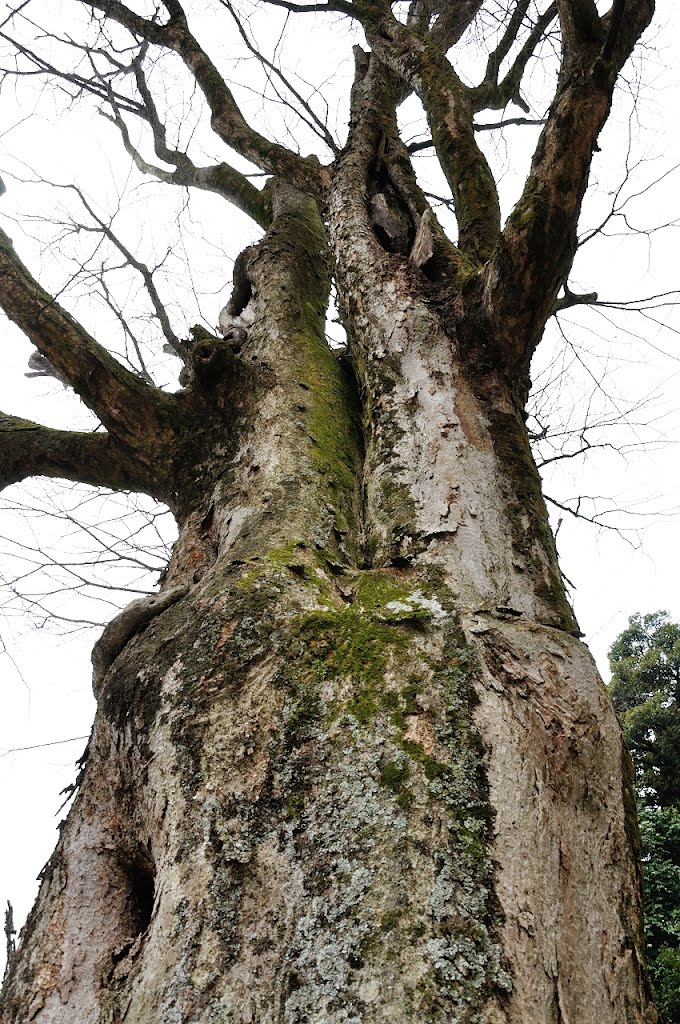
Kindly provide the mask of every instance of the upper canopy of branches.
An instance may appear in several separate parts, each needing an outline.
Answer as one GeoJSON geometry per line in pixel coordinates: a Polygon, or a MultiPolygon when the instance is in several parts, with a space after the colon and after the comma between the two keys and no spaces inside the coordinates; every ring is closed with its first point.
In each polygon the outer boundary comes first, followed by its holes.
{"type": "MultiPolygon", "coordinates": [[[[3,85],[22,78],[50,82],[69,102],[92,98],[140,173],[168,185],[212,192],[242,210],[261,230],[270,228],[273,215],[271,181],[278,178],[313,198],[324,217],[341,167],[355,157],[378,235],[405,255],[455,303],[455,295],[474,285],[499,362],[511,373],[523,374],[573,262],[579,213],[598,136],[608,113],[616,78],[653,14],[653,0],[615,0],[604,7],[593,0],[416,0],[332,0],[308,3],[285,0],[216,0],[209,4],[69,0],[80,34],[57,25],[49,4],[28,0],[9,12],[0,28],[5,50],[3,85]],[[321,85],[282,67],[279,46],[295,20],[329,24],[350,43],[356,39],[352,87],[339,96],[340,75],[325,99],[321,85]],[[524,191],[503,226],[497,185],[480,138],[503,125],[542,125],[524,191]],[[418,152],[435,152],[442,178],[443,201],[456,218],[453,229],[439,223],[415,165],[418,152]],[[270,106],[254,109],[239,78],[241,60],[254,62],[261,76],[256,90],[270,106]],[[428,126],[425,138],[408,138],[403,123],[407,103],[419,103],[428,126]],[[533,78],[539,65],[553,82],[553,93],[546,104],[545,82],[535,94],[533,78]],[[337,130],[331,104],[349,112],[349,135],[337,130]],[[390,187],[377,195],[369,180],[380,164],[390,187]],[[263,33],[263,17],[267,17],[268,52],[255,40],[263,33]],[[388,191],[395,192],[403,212],[389,210],[388,191]],[[192,91],[202,96],[194,110],[186,106],[192,91]]],[[[0,238],[0,303],[62,380],[67,381],[108,430],[88,447],[8,416],[3,421],[6,440],[1,483],[36,471],[149,490],[167,501],[169,488],[156,454],[128,463],[120,446],[139,452],[141,431],[169,451],[188,403],[153,388],[134,331],[100,277],[101,291],[139,357],[133,372],[127,369],[36,282],[4,233],[0,238]]],[[[67,185],[82,207],[83,219],[74,230],[95,232],[139,277],[147,293],[158,335],[171,352],[186,360],[193,342],[180,338],[156,287],[155,272],[117,234],[111,217],[103,216],[79,188],[67,185]]],[[[306,54],[317,78],[325,56],[306,54]]],[[[566,293],[560,303],[594,298],[566,293]]]]}
{"type": "MultiPolygon", "coordinates": [[[[564,150],[569,140],[568,126],[559,120],[561,95],[575,86],[610,94],[617,74],[652,16],[653,0],[616,0],[601,17],[594,0],[480,0],[389,2],[385,0],[330,0],[326,3],[293,3],[286,0],[266,0],[239,4],[221,0],[195,11],[177,2],[141,4],[144,14],[116,0],[88,3],[72,0],[89,22],[80,40],[51,26],[49,15],[34,1],[20,4],[4,21],[1,34],[8,50],[3,76],[37,76],[49,80],[71,97],[90,95],[119,131],[123,144],[142,172],[168,183],[210,190],[226,197],[264,227],[270,219],[266,190],[258,189],[234,159],[235,153],[267,175],[277,175],[323,199],[332,181],[333,161],[326,161],[329,152],[337,159],[343,145],[330,128],[320,86],[300,86],[305,81],[284,70],[257,47],[251,26],[265,7],[271,16],[281,9],[287,14],[277,32],[289,31],[288,18],[307,16],[348,19],[361,38],[395,75],[395,87],[387,106],[398,107],[411,92],[419,97],[433,132],[432,142],[415,143],[411,151],[433,144],[452,192],[459,224],[459,245],[475,248],[464,236],[464,224],[475,216],[463,194],[474,177],[493,210],[475,234],[485,234],[481,247],[491,252],[499,231],[494,184],[473,135],[490,125],[474,121],[483,112],[517,106],[527,115],[532,111],[523,94],[530,89],[532,62],[559,51],[558,85],[532,175],[537,187],[545,149],[559,131],[564,150]],[[212,53],[220,11],[227,20],[221,25],[231,51],[238,46],[261,64],[271,97],[297,118],[303,144],[318,142],[318,153],[302,157],[298,148],[280,143],[243,112],[222,64],[212,53]],[[157,67],[170,56],[184,67],[185,75],[202,94],[213,134],[223,143],[226,160],[207,166],[191,158],[192,144],[183,138],[166,84],[157,85],[157,67]],[[202,43],[192,29],[194,20],[203,30],[214,29],[210,44],[202,43]],[[24,39],[26,24],[33,25],[41,19],[41,30],[29,45],[24,39]],[[473,40],[476,60],[470,60],[473,40]],[[153,160],[142,154],[153,150],[153,160]]],[[[541,119],[506,115],[500,124],[541,123],[541,119]]],[[[584,126],[583,152],[596,142],[584,126]]]]}

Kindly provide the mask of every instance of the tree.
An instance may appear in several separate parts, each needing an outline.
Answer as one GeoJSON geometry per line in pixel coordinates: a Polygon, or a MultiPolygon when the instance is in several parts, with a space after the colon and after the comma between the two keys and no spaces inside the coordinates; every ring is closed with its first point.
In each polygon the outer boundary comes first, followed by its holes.
{"type": "MultiPolygon", "coordinates": [[[[567,284],[590,165],[619,74],[653,15],[653,0],[617,0],[602,14],[592,0],[388,4],[382,0],[339,0],[310,4],[267,0],[290,15],[342,17],[364,33],[355,55],[347,140],[339,146],[301,93],[295,97],[333,155],[329,163],[272,140],[248,119],[180,2],[137,6],[105,0],[84,5],[83,35],[38,32],[32,45],[9,36],[17,56],[7,73],[49,78],[69,95],[95,97],[139,170],[170,185],[210,191],[248,214],[263,233],[235,262],[233,291],[216,331],[197,324],[186,339],[175,333],[149,270],[90,207],[89,220],[145,281],[159,335],[185,365],[176,394],[154,386],[143,365],[132,372],[40,285],[4,233],[0,237],[0,304],[104,428],[75,434],[4,415],[0,471],[3,486],[39,474],[146,494],[170,506],[180,531],[159,595],[133,602],[106,628],[92,655],[97,714],[76,798],[8,972],[1,1001],[3,1023],[29,1021],[321,1021],[650,1022],[656,1020],[645,979],[633,781],[618,725],[565,594],[525,423],[531,357],[554,310],[578,299],[567,284]],[[557,53],[556,87],[521,196],[502,226],[497,186],[475,130],[479,114],[525,103],[521,90],[536,55],[557,53]],[[220,161],[202,165],[173,137],[158,70],[188,75],[206,103],[220,161]],[[397,111],[413,95],[421,103],[457,221],[456,242],[445,232],[414,170],[415,145],[404,142],[397,111]],[[325,322],[333,282],[348,347],[340,356],[327,344],[325,322]],[[473,85],[458,71],[476,31],[483,66],[473,85]],[[39,45],[50,34],[59,54],[45,56],[39,45]]],[[[225,0],[226,8],[249,43],[242,16],[225,0]]],[[[272,81],[293,89],[261,55],[272,81]]]]}
{"type": "Polygon", "coordinates": [[[642,804],[640,808],[640,824],[643,854],[645,929],[647,945],[647,961],[654,987],[655,999],[663,1024],[672,1024],[677,1019],[680,1006],[680,811],[674,806],[646,806],[642,804]]]}
{"type": "Polygon", "coordinates": [[[628,628],[621,633],[610,649],[611,680],[610,693],[635,765],[643,852],[645,928],[650,971],[655,987],[659,1009],[665,1022],[672,1024],[680,1011],[680,770],[677,752],[680,735],[678,688],[680,681],[680,626],[670,621],[667,612],[660,611],[651,614],[630,616],[628,628]]]}
{"type": "Polygon", "coordinates": [[[652,614],[631,616],[628,628],[621,633],[610,650],[611,680],[610,695],[623,727],[625,738],[632,755],[642,802],[652,806],[673,807],[680,810],[680,765],[679,761],[680,739],[680,626],[669,621],[668,613],[661,611],[652,614]]]}

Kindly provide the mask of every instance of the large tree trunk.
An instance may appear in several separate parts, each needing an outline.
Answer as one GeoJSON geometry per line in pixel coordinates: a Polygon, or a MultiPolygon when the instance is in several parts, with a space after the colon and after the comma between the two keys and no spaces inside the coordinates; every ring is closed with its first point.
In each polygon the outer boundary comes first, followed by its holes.
{"type": "Polygon", "coordinates": [[[210,390],[218,357],[208,341],[194,353],[195,369],[216,413],[176,457],[185,459],[173,505],[182,528],[158,607],[113,624],[97,647],[95,683],[99,701],[84,777],[9,972],[1,1001],[3,1024],[366,1022],[483,1022],[487,1024],[618,1024],[656,1020],[642,973],[637,835],[628,761],[614,715],[565,597],[520,408],[524,379],[512,379],[489,359],[488,317],[473,286],[464,304],[440,309],[423,274],[406,257],[385,251],[368,224],[362,175],[349,157],[338,166],[330,218],[342,312],[349,332],[349,357],[339,360],[324,343],[324,314],[330,283],[328,246],[315,203],[282,184],[273,188],[274,222],[263,242],[242,258],[233,310],[250,302],[255,314],[246,361],[233,356],[229,404],[210,390]]]}

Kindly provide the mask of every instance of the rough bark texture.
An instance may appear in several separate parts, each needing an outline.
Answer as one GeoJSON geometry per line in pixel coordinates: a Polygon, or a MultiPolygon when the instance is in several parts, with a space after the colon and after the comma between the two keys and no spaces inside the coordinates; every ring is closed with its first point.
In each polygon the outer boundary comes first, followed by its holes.
{"type": "MultiPolygon", "coordinates": [[[[629,762],[615,717],[567,602],[523,417],[528,360],[573,256],[572,240],[592,146],[607,112],[615,75],[565,74],[524,197],[501,237],[496,206],[477,217],[480,192],[492,189],[472,136],[473,95],[460,102],[456,76],[429,80],[446,61],[435,29],[445,9],[432,4],[433,29],[403,58],[416,22],[394,28],[385,10],[373,55],[358,51],[349,141],[330,170],[272,148],[261,164],[282,174],[266,187],[267,234],[240,258],[228,316],[242,325],[237,354],[221,339],[195,331],[184,391],[147,409],[174,437],[171,451],[120,411],[108,417],[116,474],[129,449],[156,469],[148,488],[171,503],[181,532],[158,600],[126,610],[106,631],[94,655],[98,710],[82,782],[11,965],[0,1002],[1,1024],[250,1024],[458,1022],[464,1024],[652,1024],[656,1019],[643,976],[637,833],[629,762]],[[449,177],[464,238],[452,246],[427,207],[396,131],[396,104],[408,85],[449,111],[435,138],[449,177]],[[338,359],[323,336],[332,267],[349,340],[348,353],[338,359]],[[574,150],[563,115],[573,87],[583,146],[574,150]]],[[[92,5],[182,55],[208,97],[220,135],[252,158],[264,142],[237,118],[173,3],[169,26],[149,25],[118,3],[92,5]]],[[[31,322],[31,289],[5,246],[16,313],[31,322]]],[[[568,12],[584,5],[561,5],[567,47],[578,48],[582,23],[568,12]]],[[[51,334],[34,328],[36,345],[60,368],[51,334]]],[[[6,478],[19,479],[19,441],[8,447],[6,478]]],[[[33,450],[25,458],[62,476],[61,462],[33,450]]],[[[370,40],[376,33],[376,4],[358,9],[370,40]]],[[[647,23],[651,5],[630,3],[628,18],[647,23]]],[[[598,61],[606,21],[587,58],[598,61]]]]}

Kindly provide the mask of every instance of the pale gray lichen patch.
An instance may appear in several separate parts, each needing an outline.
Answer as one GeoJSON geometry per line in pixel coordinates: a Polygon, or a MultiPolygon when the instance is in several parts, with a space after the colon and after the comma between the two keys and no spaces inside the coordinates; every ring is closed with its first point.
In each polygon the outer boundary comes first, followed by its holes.
{"type": "Polygon", "coordinates": [[[419,612],[421,617],[429,616],[436,621],[445,618],[447,613],[436,597],[426,597],[418,591],[414,591],[402,599],[389,601],[384,606],[387,612],[394,616],[407,617],[419,612]]]}
{"type": "Polygon", "coordinates": [[[363,1020],[362,1001],[358,993],[359,974],[364,962],[363,947],[374,925],[373,890],[379,880],[381,848],[396,850],[405,839],[406,823],[377,781],[380,749],[372,749],[358,727],[353,726],[354,742],[345,761],[338,763],[332,751],[328,751],[328,764],[313,781],[317,797],[308,803],[301,822],[304,841],[299,856],[310,853],[317,869],[308,875],[309,901],[307,913],[298,920],[287,957],[290,968],[301,983],[286,1000],[285,1021],[291,1024],[312,1020],[345,1024],[363,1020]]]}
{"type": "MultiPolygon", "coordinates": [[[[181,779],[190,781],[192,834],[200,823],[206,872],[202,918],[217,938],[224,978],[214,983],[220,998],[214,1021],[279,1021],[283,1024],[413,1024],[473,1024],[508,987],[496,947],[497,916],[488,846],[491,824],[483,768],[483,751],[473,723],[473,662],[451,608],[451,596],[437,577],[387,569],[348,574],[342,581],[344,600],[333,600],[333,584],[317,572],[318,562],[299,549],[281,551],[279,560],[242,567],[229,604],[208,606],[195,635],[201,646],[215,645],[224,655],[211,679],[187,677],[185,740],[193,761],[181,779]],[[198,711],[209,718],[210,760],[190,746],[198,711]],[[266,611],[276,601],[276,615],[266,611]]],[[[209,1021],[206,989],[202,1022],[209,1021]]]]}

